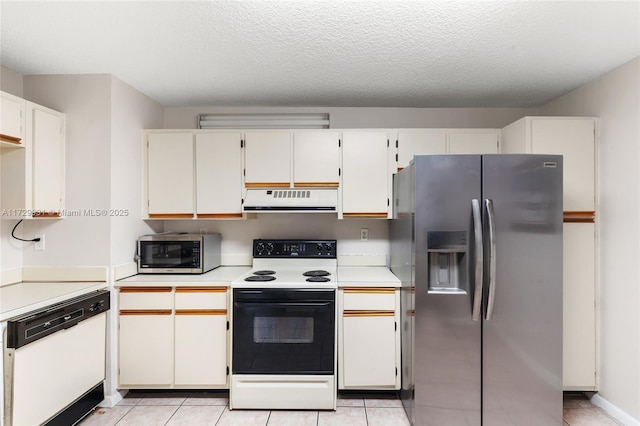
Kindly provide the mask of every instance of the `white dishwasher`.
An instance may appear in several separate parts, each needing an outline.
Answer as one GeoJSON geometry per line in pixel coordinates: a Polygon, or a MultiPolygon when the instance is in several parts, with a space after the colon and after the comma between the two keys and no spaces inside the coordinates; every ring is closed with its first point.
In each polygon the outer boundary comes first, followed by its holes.
{"type": "Polygon", "coordinates": [[[4,331],[3,354],[4,386],[4,426],[49,425],[73,425],[104,399],[106,327],[106,314],[110,307],[109,290],[99,290],[16,317],[8,320],[4,331]]]}

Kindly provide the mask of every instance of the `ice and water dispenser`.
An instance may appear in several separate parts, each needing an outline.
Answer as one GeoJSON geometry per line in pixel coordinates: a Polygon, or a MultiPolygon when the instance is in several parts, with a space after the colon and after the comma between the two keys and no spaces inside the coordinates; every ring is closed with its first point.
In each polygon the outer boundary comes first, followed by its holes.
{"type": "Polygon", "coordinates": [[[467,245],[468,243],[466,231],[436,231],[427,233],[428,271],[429,269],[428,293],[461,293],[466,294],[468,289],[468,281],[466,264],[467,258],[467,245]]]}

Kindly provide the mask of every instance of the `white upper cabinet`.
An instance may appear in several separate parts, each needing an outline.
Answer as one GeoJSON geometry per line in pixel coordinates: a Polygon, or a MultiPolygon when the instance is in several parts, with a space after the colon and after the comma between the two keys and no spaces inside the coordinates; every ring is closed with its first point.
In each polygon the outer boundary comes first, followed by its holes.
{"type": "Polygon", "coordinates": [[[389,199],[391,192],[392,173],[396,171],[396,164],[390,153],[388,130],[343,130],[342,171],[342,217],[372,217],[387,218],[390,210],[389,199]]]}
{"type": "Polygon", "coordinates": [[[340,133],[331,131],[293,131],[293,177],[294,187],[338,187],[339,183],[340,153],[340,133]]]}
{"type": "Polygon", "coordinates": [[[31,140],[33,176],[33,203],[34,215],[58,217],[63,207],[64,193],[64,181],[65,177],[64,170],[64,115],[56,111],[32,103],[27,101],[27,139],[31,140]]]}
{"type": "Polygon", "coordinates": [[[564,187],[563,210],[571,212],[585,211],[595,212],[595,133],[596,119],[587,117],[525,117],[502,129],[502,153],[511,153],[556,154],[563,155],[564,179],[564,187]]]}
{"type": "Polygon", "coordinates": [[[446,154],[447,150],[446,141],[446,132],[442,129],[400,129],[398,135],[397,144],[398,142],[398,170],[408,166],[414,155],[439,154],[446,154]]]}
{"type": "Polygon", "coordinates": [[[247,131],[245,134],[245,187],[249,188],[290,187],[291,179],[291,131],[275,131],[261,130],[259,131],[247,131]]]}
{"type": "Polygon", "coordinates": [[[5,217],[38,218],[59,218],[64,207],[65,187],[65,114],[28,101],[23,101],[24,113],[24,134],[20,144],[3,141],[0,153],[0,205],[5,212],[5,217]]]}
{"type": "Polygon", "coordinates": [[[204,133],[196,133],[195,139],[196,147],[196,201],[198,218],[225,218],[242,217],[242,141],[241,132],[228,132],[204,133]]]}
{"type": "Polygon", "coordinates": [[[0,143],[3,143],[20,146],[24,146],[24,116],[25,100],[16,96],[4,92],[0,92],[0,143]]]}
{"type": "Polygon", "coordinates": [[[475,130],[470,128],[469,130],[458,130],[450,132],[448,136],[449,148],[449,153],[454,154],[495,154],[499,153],[499,138],[497,130],[492,130],[482,131],[482,129],[475,130]]]}
{"type": "Polygon", "coordinates": [[[194,214],[195,178],[193,132],[148,132],[147,137],[147,179],[148,213],[150,218],[192,218],[194,214]]]}
{"type": "Polygon", "coordinates": [[[397,143],[398,155],[398,169],[400,170],[408,165],[415,155],[454,154],[490,154],[499,152],[499,129],[442,129],[399,129],[397,143]]]}

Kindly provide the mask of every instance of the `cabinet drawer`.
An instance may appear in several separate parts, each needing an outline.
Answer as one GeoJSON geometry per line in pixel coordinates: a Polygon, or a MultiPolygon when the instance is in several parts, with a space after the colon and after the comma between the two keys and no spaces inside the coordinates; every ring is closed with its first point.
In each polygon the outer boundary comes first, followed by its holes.
{"type": "Polygon", "coordinates": [[[396,300],[394,288],[345,288],[343,291],[343,310],[365,310],[388,311],[395,311],[395,304],[396,300]]]}
{"type": "Polygon", "coordinates": [[[121,288],[119,296],[119,310],[142,310],[173,309],[173,294],[170,287],[136,287],[134,288],[121,288]]]}
{"type": "Polygon", "coordinates": [[[175,301],[175,310],[183,309],[227,309],[227,289],[223,287],[181,287],[176,288],[175,301]]]}

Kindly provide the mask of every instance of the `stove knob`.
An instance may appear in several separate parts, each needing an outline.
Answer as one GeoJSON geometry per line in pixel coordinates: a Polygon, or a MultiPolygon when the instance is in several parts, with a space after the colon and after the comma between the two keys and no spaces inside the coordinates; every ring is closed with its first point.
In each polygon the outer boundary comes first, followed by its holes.
{"type": "Polygon", "coordinates": [[[316,247],[318,254],[321,254],[323,247],[321,243],[318,243],[316,246],[316,247]]]}
{"type": "Polygon", "coordinates": [[[331,254],[332,249],[332,245],[328,243],[325,243],[324,246],[325,250],[327,254],[331,254]]]}
{"type": "Polygon", "coordinates": [[[256,244],[256,251],[258,255],[262,255],[264,251],[265,248],[263,243],[261,242],[260,242],[256,244]]]}
{"type": "Polygon", "coordinates": [[[266,252],[267,254],[271,254],[273,251],[274,247],[272,243],[267,243],[266,246],[266,252]]]}

